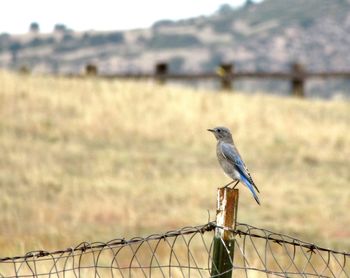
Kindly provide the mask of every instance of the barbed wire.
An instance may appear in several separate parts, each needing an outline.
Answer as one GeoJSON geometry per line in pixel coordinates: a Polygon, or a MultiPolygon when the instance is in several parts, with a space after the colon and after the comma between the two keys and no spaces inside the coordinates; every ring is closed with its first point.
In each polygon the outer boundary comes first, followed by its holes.
{"type": "Polygon", "coordinates": [[[136,237],[128,240],[124,239],[115,239],[105,243],[101,242],[84,242],[74,247],[50,252],[41,250],[30,252],[22,256],[0,258],[0,277],[12,278],[17,277],[217,277],[221,275],[211,275],[211,268],[217,268],[212,256],[214,229],[224,229],[232,233],[235,239],[234,257],[231,263],[235,277],[327,277],[337,278],[350,278],[350,253],[332,250],[282,234],[241,223],[237,223],[235,230],[217,226],[215,222],[210,222],[204,225],[183,228],[160,234],[155,234],[145,237],[136,237]]]}

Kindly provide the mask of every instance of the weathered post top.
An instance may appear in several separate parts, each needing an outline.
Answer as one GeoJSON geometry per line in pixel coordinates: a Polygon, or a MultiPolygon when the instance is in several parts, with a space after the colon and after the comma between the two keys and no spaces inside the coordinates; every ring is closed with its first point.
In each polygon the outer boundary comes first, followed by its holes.
{"type": "Polygon", "coordinates": [[[217,225],[225,228],[216,230],[217,235],[225,240],[229,240],[233,238],[232,232],[228,231],[227,228],[234,230],[236,225],[238,203],[239,191],[238,189],[224,188],[218,188],[217,197],[217,212],[216,217],[217,225]]]}
{"type": "Polygon", "coordinates": [[[224,188],[218,188],[217,195],[217,204],[216,223],[217,227],[215,230],[213,249],[213,259],[212,263],[211,276],[222,278],[231,278],[232,276],[234,264],[233,265],[234,255],[234,251],[235,235],[233,231],[236,225],[238,204],[239,190],[226,187],[224,188]]]}

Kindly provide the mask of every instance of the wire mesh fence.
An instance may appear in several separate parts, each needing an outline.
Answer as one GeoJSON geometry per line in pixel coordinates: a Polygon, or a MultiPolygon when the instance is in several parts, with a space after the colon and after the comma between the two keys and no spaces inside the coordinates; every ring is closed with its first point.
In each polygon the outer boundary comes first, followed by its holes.
{"type": "MultiPolygon", "coordinates": [[[[185,227],[174,231],[126,240],[122,239],[115,239],[106,243],[99,242],[91,243],[84,242],[75,247],[51,252],[43,251],[34,251],[19,257],[0,258],[0,277],[219,277],[211,275],[212,269],[217,267],[212,259],[214,229],[225,229],[217,226],[215,222],[211,222],[204,225],[193,227],[185,227]]],[[[289,236],[254,227],[246,224],[237,223],[235,231],[228,229],[235,237],[235,244],[234,255],[231,268],[235,277],[330,277],[335,278],[350,277],[350,253],[336,251],[314,245],[289,236]]]]}

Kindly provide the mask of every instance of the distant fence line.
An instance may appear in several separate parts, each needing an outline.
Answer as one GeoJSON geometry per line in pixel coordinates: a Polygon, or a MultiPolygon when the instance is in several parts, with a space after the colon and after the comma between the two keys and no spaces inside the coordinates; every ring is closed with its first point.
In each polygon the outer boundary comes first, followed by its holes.
{"type": "Polygon", "coordinates": [[[350,278],[350,253],[337,251],[322,247],[282,234],[236,222],[239,190],[219,187],[217,197],[217,213],[216,222],[210,222],[201,226],[187,227],[176,230],[144,237],[136,237],[128,240],[124,239],[115,239],[108,242],[82,243],[74,247],[50,252],[41,250],[30,252],[23,256],[9,257],[0,258],[0,277],[14,278],[25,277],[151,277],[218,277],[222,278],[241,277],[303,277],[350,278]]]}
{"type": "MultiPolygon", "coordinates": [[[[98,76],[103,78],[118,79],[156,79],[160,84],[164,84],[169,80],[177,80],[190,81],[208,79],[219,80],[223,90],[232,90],[234,86],[234,81],[245,79],[268,79],[289,81],[290,85],[290,94],[294,96],[303,97],[305,96],[305,86],[307,80],[316,78],[323,79],[346,79],[350,80],[350,71],[314,72],[307,72],[302,64],[298,63],[292,63],[289,72],[268,72],[246,71],[234,71],[234,64],[220,64],[215,72],[191,73],[171,73],[169,70],[169,65],[166,63],[157,63],[154,68],[154,72],[150,73],[137,73],[105,74],[102,75],[98,73],[98,69],[96,65],[90,64],[86,65],[85,70],[86,76],[98,76]]],[[[74,77],[78,75],[70,75],[74,77]]]]}

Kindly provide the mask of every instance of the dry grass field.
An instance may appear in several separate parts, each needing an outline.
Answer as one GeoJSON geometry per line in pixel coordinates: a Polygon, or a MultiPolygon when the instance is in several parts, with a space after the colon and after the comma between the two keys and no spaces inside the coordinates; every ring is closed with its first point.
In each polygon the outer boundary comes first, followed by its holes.
{"type": "Polygon", "coordinates": [[[0,71],[0,257],[18,255],[34,249],[59,249],[75,245],[82,241],[105,241],[118,237],[129,237],[168,230],[184,226],[202,224],[208,220],[208,209],[212,220],[215,215],[216,188],[229,181],[223,174],[216,161],[214,136],[205,130],[218,124],[231,127],[237,145],[260,190],[261,208],[257,205],[246,188],[240,187],[239,221],[288,234],[329,247],[345,250],[350,250],[350,102],[303,100],[258,94],[250,95],[200,91],[168,86],[161,87],[151,82],[130,82],[21,76],[0,71]]]}

